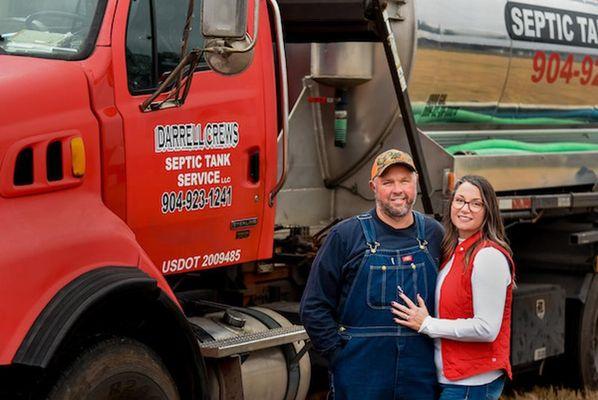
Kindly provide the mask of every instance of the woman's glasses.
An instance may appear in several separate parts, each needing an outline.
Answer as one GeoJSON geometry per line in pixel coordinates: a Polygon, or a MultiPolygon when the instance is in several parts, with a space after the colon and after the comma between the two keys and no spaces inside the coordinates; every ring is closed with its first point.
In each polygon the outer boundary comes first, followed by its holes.
{"type": "Polygon", "coordinates": [[[461,198],[454,198],[452,202],[452,206],[456,209],[459,210],[461,209],[467,204],[471,212],[477,212],[481,211],[484,207],[484,203],[482,201],[478,200],[473,200],[468,202],[461,198]]]}

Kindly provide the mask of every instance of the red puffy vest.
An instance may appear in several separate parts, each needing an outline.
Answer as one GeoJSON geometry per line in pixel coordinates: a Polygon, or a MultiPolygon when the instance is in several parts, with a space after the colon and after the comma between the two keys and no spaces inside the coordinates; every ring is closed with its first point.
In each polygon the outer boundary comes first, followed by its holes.
{"type": "Polygon", "coordinates": [[[471,279],[474,259],[478,251],[486,247],[494,247],[503,253],[510,263],[511,269],[511,283],[507,289],[502,324],[497,338],[492,342],[464,342],[447,339],[441,339],[441,346],[444,376],[450,380],[458,380],[494,370],[503,369],[511,379],[512,377],[511,366],[509,358],[510,352],[510,338],[512,295],[512,288],[514,280],[514,263],[508,252],[498,244],[490,241],[484,241],[474,249],[467,265],[465,265],[465,257],[467,250],[476,243],[482,234],[478,232],[458,245],[455,250],[452,267],[443,282],[440,293],[438,316],[443,319],[465,319],[474,317],[471,279]]]}

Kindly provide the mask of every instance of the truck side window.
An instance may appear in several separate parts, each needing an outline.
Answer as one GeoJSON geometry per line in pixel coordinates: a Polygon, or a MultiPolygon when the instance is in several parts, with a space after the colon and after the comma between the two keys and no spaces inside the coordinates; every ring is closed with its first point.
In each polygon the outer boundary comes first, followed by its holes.
{"type": "MultiPolygon", "coordinates": [[[[176,67],[180,60],[182,38],[188,5],[187,0],[133,0],[130,5],[126,43],[126,59],[129,90],[134,94],[151,92],[158,86],[163,78],[176,67]]],[[[200,48],[204,45],[200,27],[201,1],[195,0],[192,24],[188,49],[200,48]]],[[[197,69],[207,69],[207,65],[202,61],[197,69]]]]}
{"type": "Polygon", "coordinates": [[[126,55],[127,71],[129,90],[133,93],[150,89],[155,86],[156,77],[153,68],[152,32],[151,15],[151,6],[149,0],[133,0],[130,7],[126,40],[126,55]]]}

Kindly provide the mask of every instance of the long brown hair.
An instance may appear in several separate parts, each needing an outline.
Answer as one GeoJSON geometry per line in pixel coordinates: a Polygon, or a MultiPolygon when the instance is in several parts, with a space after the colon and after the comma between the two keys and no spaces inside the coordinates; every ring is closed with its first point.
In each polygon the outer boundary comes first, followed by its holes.
{"type": "Polygon", "coordinates": [[[443,262],[446,262],[452,255],[458,243],[459,235],[457,229],[451,220],[451,209],[455,194],[460,185],[467,182],[479,189],[485,210],[484,220],[480,229],[482,233],[480,239],[469,248],[465,256],[465,265],[468,265],[472,253],[483,241],[490,241],[494,242],[502,247],[512,256],[512,252],[506,238],[505,229],[500,214],[497,196],[491,184],[484,177],[476,175],[468,175],[463,177],[457,182],[448,202],[448,208],[444,214],[443,221],[445,229],[445,235],[441,245],[443,262]]]}

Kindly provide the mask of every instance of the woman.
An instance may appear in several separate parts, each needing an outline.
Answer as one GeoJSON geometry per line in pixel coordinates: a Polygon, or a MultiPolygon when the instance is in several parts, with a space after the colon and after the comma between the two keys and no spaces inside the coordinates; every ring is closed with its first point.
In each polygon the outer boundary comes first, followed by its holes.
{"type": "Polygon", "coordinates": [[[514,265],[511,258],[511,251],[507,243],[495,192],[486,178],[471,175],[463,177],[457,184],[450,200],[450,212],[445,213],[444,223],[446,230],[442,245],[443,262],[438,277],[436,289],[436,317],[431,317],[421,297],[417,296],[417,305],[398,289],[398,294],[405,304],[391,303],[396,323],[410,328],[435,339],[435,361],[441,389],[440,400],[467,399],[499,399],[504,385],[505,375],[511,378],[511,367],[509,362],[512,291],[514,279],[514,265]]]}

